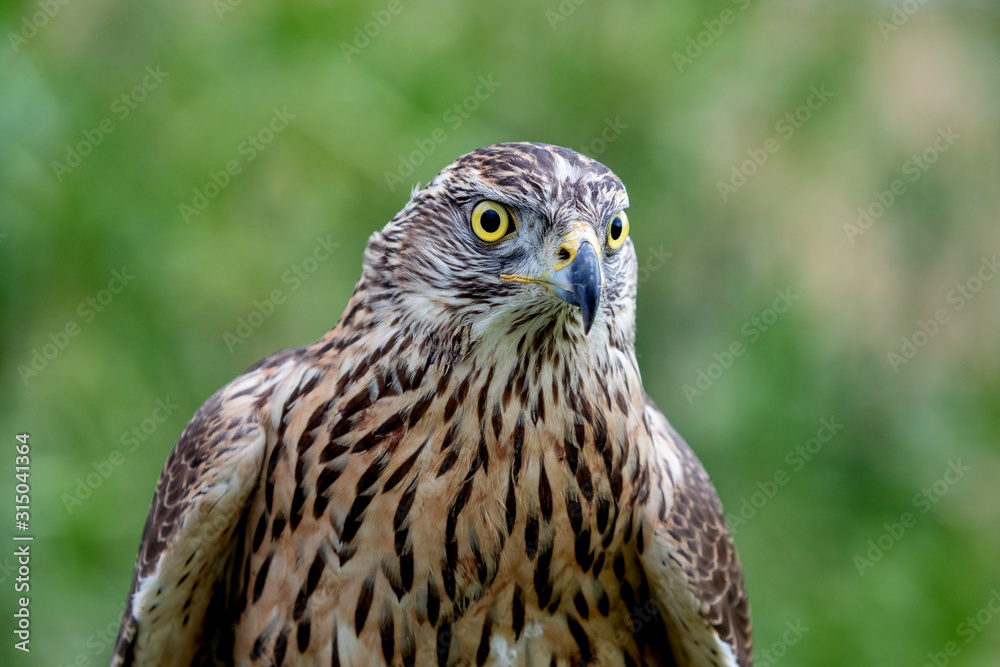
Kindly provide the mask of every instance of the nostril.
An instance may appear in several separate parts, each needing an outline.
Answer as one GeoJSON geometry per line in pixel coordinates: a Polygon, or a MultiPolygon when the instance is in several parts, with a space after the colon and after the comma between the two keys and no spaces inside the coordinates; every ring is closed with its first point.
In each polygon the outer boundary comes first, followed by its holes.
{"type": "Polygon", "coordinates": [[[563,247],[560,247],[558,251],[558,260],[561,262],[565,262],[569,260],[571,256],[570,251],[563,247]]]}

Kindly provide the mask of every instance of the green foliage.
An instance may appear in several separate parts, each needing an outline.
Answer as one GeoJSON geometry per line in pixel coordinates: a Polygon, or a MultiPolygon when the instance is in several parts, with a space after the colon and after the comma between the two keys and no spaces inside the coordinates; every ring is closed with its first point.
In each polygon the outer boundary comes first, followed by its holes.
{"type": "MultiPolygon", "coordinates": [[[[478,5],[454,1],[347,3],[98,3],[6,2],[0,13],[0,362],[4,500],[10,502],[14,433],[28,431],[32,442],[32,664],[103,664],[123,605],[138,540],[159,470],[186,419],[211,393],[262,356],[315,340],[335,323],[356,281],[366,238],[404,205],[410,190],[463,152],[502,140],[536,140],[582,149],[614,169],[629,187],[631,232],[640,260],[638,351],[647,389],[711,471],[734,526],[754,609],[760,665],[919,665],[954,647],[949,665],[993,665],[1000,650],[1000,618],[972,633],[968,624],[998,590],[1000,435],[1000,283],[987,261],[1000,251],[998,15],[989,3],[664,3],[530,2],[478,5]],[[37,352],[38,376],[21,377],[37,352]]],[[[12,574],[2,569],[2,600],[13,609],[12,574]]]]}

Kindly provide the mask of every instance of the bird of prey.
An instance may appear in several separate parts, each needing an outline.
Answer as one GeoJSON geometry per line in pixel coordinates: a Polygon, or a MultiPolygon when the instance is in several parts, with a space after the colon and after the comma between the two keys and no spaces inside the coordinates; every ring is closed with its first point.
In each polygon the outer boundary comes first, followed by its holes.
{"type": "Polygon", "coordinates": [[[718,497],[701,464],[644,392],[634,350],[637,259],[629,234],[627,190],[607,167],[574,151],[545,144],[506,143],[475,150],[446,167],[367,243],[361,276],[338,324],[316,343],[267,357],[207,400],[182,433],[161,474],[143,535],[112,665],[652,665],[746,667],[752,664],[751,620],[742,572],[718,497]]]}

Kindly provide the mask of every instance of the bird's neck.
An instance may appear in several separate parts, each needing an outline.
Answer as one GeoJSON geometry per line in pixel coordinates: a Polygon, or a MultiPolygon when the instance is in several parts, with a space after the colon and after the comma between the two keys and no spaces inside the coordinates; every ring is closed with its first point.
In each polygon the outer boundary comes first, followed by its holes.
{"type": "Polygon", "coordinates": [[[539,325],[528,322],[519,327],[477,329],[454,321],[438,327],[427,326],[427,320],[415,320],[404,311],[381,307],[355,294],[337,326],[316,344],[321,355],[328,355],[342,379],[367,377],[373,391],[395,393],[413,392],[418,397],[433,396],[433,402],[445,407],[452,396],[463,404],[462,410],[481,424],[483,432],[491,430],[493,422],[523,423],[528,431],[548,432],[557,438],[585,430],[590,441],[606,436],[621,443],[641,428],[645,397],[630,335],[609,335],[607,324],[600,321],[586,337],[576,319],[560,318],[539,325]]]}
{"type": "Polygon", "coordinates": [[[640,411],[646,402],[634,349],[634,327],[617,327],[613,321],[599,319],[590,333],[585,335],[575,315],[565,313],[546,319],[515,321],[480,318],[478,325],[467,323],[462,316],[436,317],[427,314],[439,309],[400,302],[387,295],[374,299],[372,289],[358,289],[350,300],[338,324],[314,345],[319,351],[335,360],[348,351],[357,364],[375,364],[382,358],[393,359],[410,373],[432,369],[450,376],[477,375],[488,370],[496,382],[512,385],[523,395],[533,395],[557,381],[577,390],[600,396],[606,401],[627,402],[640,411]]]}

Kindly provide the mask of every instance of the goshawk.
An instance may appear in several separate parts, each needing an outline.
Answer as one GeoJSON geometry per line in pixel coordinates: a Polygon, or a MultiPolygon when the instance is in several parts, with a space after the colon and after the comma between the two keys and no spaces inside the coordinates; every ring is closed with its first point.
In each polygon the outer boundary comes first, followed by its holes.
{"type": "Polygon", "coordinates": [[[637,261],[629,230],[627,190],[607,167],[571,150],[542,144],[509,142],[468,153],[441,171],[366,246],[361,277],[337,325],[316,343],[265,358],[207,400],[184,430],[164,467],[145,526],[113,665],[607,665],[750,666],[752,659],[750,616],[740,565],[716,492],[699,461],[644,392],[634,350],[637,261]]]}

